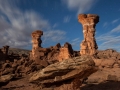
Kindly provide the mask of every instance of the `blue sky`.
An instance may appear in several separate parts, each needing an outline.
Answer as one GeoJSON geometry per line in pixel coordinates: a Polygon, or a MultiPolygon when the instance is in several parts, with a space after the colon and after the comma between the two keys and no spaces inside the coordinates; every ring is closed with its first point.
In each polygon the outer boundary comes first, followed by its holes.
{"type": "Polygon", "coordinates": [[[19,48],[30,49],[32,48],[31,43],[31,33],[35,30],[41,30],[45,33],[42,37],[42,47],[48,47],[53,46],[60,42],[62,46],[65,42],[68,42],[72,44],[74,50],[80,50],[80,44],[83,39],[82,26],[78,21],[77,17],[79,16],[77,15],[82,13],[89,14],[98,14],[100,17],[99,23],[96,26],[96,39],[98,46],[100,50],[103,50],[111,48],[120,51],[120,0],[0,0],[0,48],[4,45],[10,45],[10,47],[15,47],[19,48]]]}

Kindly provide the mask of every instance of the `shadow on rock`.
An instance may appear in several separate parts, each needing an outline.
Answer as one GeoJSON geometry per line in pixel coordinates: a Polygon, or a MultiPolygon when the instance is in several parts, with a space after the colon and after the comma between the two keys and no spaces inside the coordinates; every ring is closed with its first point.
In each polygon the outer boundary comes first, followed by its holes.
{"type": "Polygon", "coordinates": [[[107,82],[106,82],[98,84],[89,84],[82,87],[81,86],[81,90],[120,90],[120,80],[119,82],[109,81],[107,82]]]}

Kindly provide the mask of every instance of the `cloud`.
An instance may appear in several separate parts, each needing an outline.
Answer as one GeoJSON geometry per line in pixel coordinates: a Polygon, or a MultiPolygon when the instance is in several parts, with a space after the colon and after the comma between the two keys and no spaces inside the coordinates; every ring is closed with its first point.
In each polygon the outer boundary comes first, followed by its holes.
{"type": "Polygon", "coordinates": [[[105,22],[103,25],[103,27],[106,27],[108,24],[108,22],[105,22]]]}
{"type": "Polygon", "coordinates": [[[120,26],[119,24],[116,28],[112,29],[110,33],[119,33],[120,31],[120,26]]]}
{"type": "Polygon", "coordinates": [[[100,43],[102,43],[98,45],[99,49],[103,49],[101,50],[107,49],[111,49],[109,48],[114,49],[116,49],[114,50],[120,51],[120,36],[116,35],[120,32],[120,25],[117,26],[109,32],[108,32],[97,37],[96,38],[97,42],[100,43]]]}
{"type": "Polygon", "coordinates": [[[71,43],[72,46],[76,46],[80,45],[80,40],[81,42],[80,38],[76,38],[72,40],[71,43]]]}
{"type": "Polygon", "coordinates": [[[53,42],[57,42],[65,38],[65,36],[63,36],[67,33],[65,31],[57,30],[52,30],[44,32],[44,34],[43,39],[44,37],[43,43],[48,42],[46,43],[53,41],[53,42]]]}
{"type": "MultiPolygon", "coordinates": [[[[120,45],[120,36],[114,36],[110,35],[112,36],[102,36],[101,42],[102,40],[103,42],[103,43],[99,45],[99,49],[103,49],[102,50],[106,49],[110,49],[110,48],[114,49],[118,51],[120,51],[120,48],[117,47],[120,45]]],[[[98,41],[99,41],[99,40],[98,39],[98,41]]]]}
{"type": "Polygon", "coordinates": [[[77,14],[86,12],[87,11],[91,9],[93,5],[98,1],[96,0],[60,0],[64,3],[67,4],[68,9],[73,10],[77,10],[77,14]]]}
{"type": "MultiPolygon", "coordinates": [[[[46,20],[38,13],[32,10],[28,10],[22,11],[17,5],[19,4],[18,0],[17,1],[13,0],[12,1],[8,0],[3,0],[5,1],[0,0],[0,35],[1,39],[0,42],[0,47],[4,45],[10,45],[10,47],[15,47],[24,48],[31,45],[31,34],[33,31],[34,30],[40,30],[40,29],[44,31],[45,35],[50,34],[48,33],[46,32],[50,32],[51,28],[50,22],[47,21],[49,20],[46,20]]],[[[60,40],[62,39],[62,38],[61,37],[64,37],[65,34],[61,35],[60,38],[61,38],[61,39],[56,38],[54,37],[52,36],[48,38],[52,42],[56,41],[54,40],[56,39],[60,40]]],[[[60,33],[64,31],[59,30],[59,33],[58,33],[54,30],[51,32],[54,32],[55,31],[55,33],[51,34],[54,35],[59,36],[59,34],[60,33]]],[[[44,38],[42,39],[47,39],[45,38],[44,38]]]]}
{"type": "Polygon", "coordinates": [[[119,18],[117,19],[116,19],[108,23],[109,22],[105,22],[103,25],[103,27],[108,27],[106,26],[112,25],[116,23],[120,20],[120,18],[119,18]]]}
{"type": "Polygon", "coordinates": [[[65,16],[63,22],[66,23],[68,23],[70,21],[71,17],[70,16],[66,16],[66,18],[65,16]]]}
{"type": "Polygon", "coordinates": [[[113,20],[112,23],[113,24],[119,21],[120,19],[120,18],[113,20]]]}
{"type": "Polygon", "coordinates": [[[58,25],[58,23],[55,23],[53,26],[53,28],[56,28],[58,25]]]}

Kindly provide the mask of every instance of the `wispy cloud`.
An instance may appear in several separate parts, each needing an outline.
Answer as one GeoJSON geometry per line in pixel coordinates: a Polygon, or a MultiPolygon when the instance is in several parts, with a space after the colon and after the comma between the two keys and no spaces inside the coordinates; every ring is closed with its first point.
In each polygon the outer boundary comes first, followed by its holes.
{"type": "Polygon", "coordinates": [[[119,21],[120,19],[120,18],[113,20],[112,23],[113,24],[119,21]]]}
{"type": "Polygon", "coordinates": [[[68,23],[70,21],[71,17],[70,16],[66,16],[66,18],[65,16],[63,22],[66,23],[68,23]]]}
{"type": "Polygon", "coordinates": [[[103,49],[102,50],[111,48],[116,50],[119,51],[120,51],[120,36],[116,35],[119,33],[120,33],[120,25],[117,26],[109,32],[108,32],[97,37],[96,38],[97,42],[101,42],[100,46],[99,44],[99,49],[103,49]]]}
{"type": "Polygon", "coordinates": [[[67,4],[68,9],[73,10],[77,10],[77,14],[86,12],[87,11],[91,9],[92,7],[98,0],[60,0],[64,3],[67,4]]]}
{"type": "Polygon", "coordinates": [[[120,31],[120,25],[118,25],[118,26],[113,29],[112,29],[110,33],[119,33],[120,31]]]}
{"type": "Polygon", "coordinates": [[[114,20],[109,22],[105,22],[103,23],[103,27],[109,27],[107,26],[112,25],[116,23],[120,20],[120,18],[116,18],[118,19],[114,19],[114,20]]]}
{"type": "MultiPolygon", "coordinates": [[[[103,43],[99,45],[99,49],[103,49],[101,50],[107,49],[111,49],[109,48],[113,49],[117,49],[115,50],[120,51],[120,48],[117,47],[120,45],[120,36],[114,36],[110,35],[112,36],[102,36],[101,40],[103,43]]],[[[100,37],[101,37],[101,36],[100,35],[100,37]]],[[[98,41],[99,41],[99,40],[98,39],[98,41]]]]}
{"type": "Polygon", "coordinates": [[[48,43],[52,41],[57,42],[58,42],[66,37],[64,35],[67,33],[65,31],[57,30],[48,30],[50,31],[46,31],[44,34],[43,39],[44,37],[43,43],[47,43],[46,42],[48,43]]]}
{"type": "Polygon", "coordinates": [[[80,45],[80,40],[81,42],[80,38],[76,38],[71,41],[72,46],[76,46],[80,45]]]}
{"type": "MultiPolygon", "coordinates": [[[[51,34],[46,32],[50,32],[51,28],[52,28],[49,21],[45,19],[42,17],[41,16],[41,15],[36,12],[32,10],[23,11],[17,7],[17,3],[18,4],[20,3],[14,0],[10,1],[11,0],[3,0],[5,1],[0,0],[0,38],[1,36],[0,43],[0,47],[4,45],[11,45],[9,46],[14,47],[25,48],[23,47],[31,45],[31,36],[30,36],[32,31],[38,29],[36,30],[40,30],[40,29],[44,31],[45,35],[48,35],[51,34]]],[[[52,42],[56,41],[55,40],[55,39],[59,40],[63,39],[61,37],[64,37],[65,34],[61,33],[64,31],[59,30],[59,33],[56,33],[56,30],[51,31],[53,32],[52,36],[48,38],[52,42]],[[60,38],[62,39],[55,38],[57,37],[55,36],[58,36],[61,35],[60,38]],[[59,34],[60,33],[62,34],[59,34]]],[[[47,38],[42,38],[45,39],[47,38]]]]}
{"type": "Polygon", "coordinates": [[[108,24],[108,22],[105,22],[103,25],[103,27],[106,27],[108,24]]]}
{"type": "Polygon", "coordinates": [[[53,26],[53,28],[56,28],[58,25],[58,23],[55,23],[53,26]]]}

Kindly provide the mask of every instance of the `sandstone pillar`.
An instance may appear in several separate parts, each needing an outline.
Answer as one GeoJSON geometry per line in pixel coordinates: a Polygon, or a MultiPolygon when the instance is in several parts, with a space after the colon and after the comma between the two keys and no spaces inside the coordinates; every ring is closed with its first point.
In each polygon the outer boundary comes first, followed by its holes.
{"type": "Polygon", "coordinates": [[[35,58],[37,58],[36,52],[37,52],[39,47],[41,47],[42,40],[41,39],[42,34],[43,36],[43,31],[39,30],[35,30],[37,31],[32,32],[31,37],[32,35],[32,46],[33,44],[32,49],[31,55],[32,53],[32,57],[35,61],[35,58]]]}
{"type": "Polygon", "coordinates": [[[79,14],[78,19],[78,21],[82,24],[83,28],[83,31],[84,39],[80,45],[81,48],[80,53],[82,55],[86,55],[84,54],[89,55],[94,55],[95,54],[98,47],[95,39],[95,27],[96,25],[99,21],[99,16],[94,14],[86,14],[88,15],[84,14],[79,14]]]}

